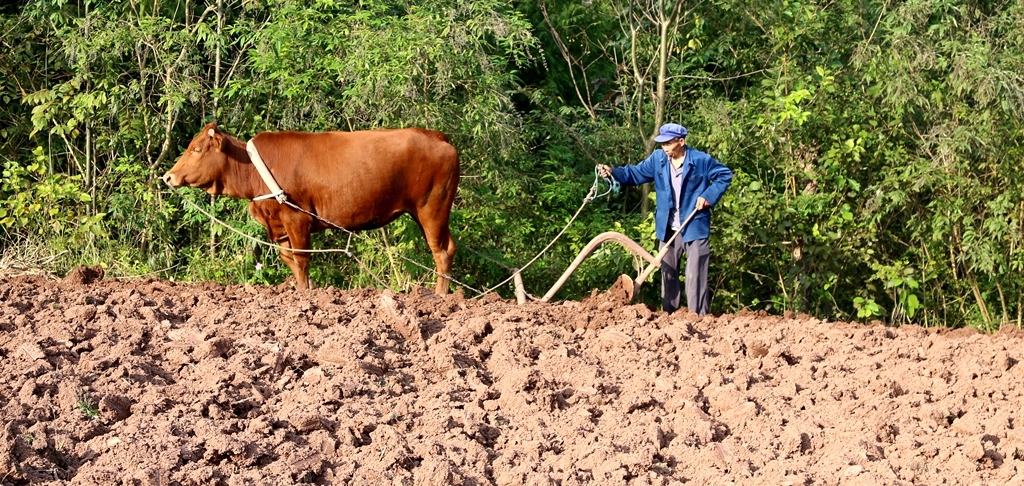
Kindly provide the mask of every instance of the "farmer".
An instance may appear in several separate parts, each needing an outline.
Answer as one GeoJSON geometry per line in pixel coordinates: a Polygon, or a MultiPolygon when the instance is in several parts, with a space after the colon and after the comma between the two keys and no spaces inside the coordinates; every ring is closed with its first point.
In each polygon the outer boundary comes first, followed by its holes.
{"type": "Polygon", "coordinates": [[[599,176],[612,178],[624,185],[637,185],[653,181],[656,194],[655,230],[662,249],[667,245],[668,249],[661,264],[662,286],[662,306],[665,311],[671,313],[679,308],[681,296],[679,266],[682,254],[686,253],[685,284],[688,308],[702,316],[708,314],[710,302],[708,286],[710,210],[720,199],[732,180],[731,170],[707,154],[687,146],[685,140],[688,130],[681,125],[670,123],[662,126],[654,141],[661,144],[661,150],[656,150],[645,160],[637,164],[614,168],[601,164],[597,165],[599,176]],[[671,238],[694,209],[698,211],[685,229],[670,241],[665,241],[671,238]]]}

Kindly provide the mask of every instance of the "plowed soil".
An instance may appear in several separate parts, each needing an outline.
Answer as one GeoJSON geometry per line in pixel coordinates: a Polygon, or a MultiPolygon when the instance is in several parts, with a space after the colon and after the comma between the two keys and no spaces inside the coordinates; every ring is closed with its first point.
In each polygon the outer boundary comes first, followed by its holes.
{"type": "Polygon", "coordinates": [[[160,485],[325,484],[463,485],[888,484],[1021,484],[1024,480],[1024,370],[1021,331],[1008,327],[996,334],[826,322],[803,316],[666,314],[615,300],[616,293],[596,294],[580,302],[516,305],[492,295],[476,301],[456,294],[439,298],[423,288],[397,295],[386,291],[321,289],[300,293],[289,288],[103,279],[98,269],[79,268],[61,281],[32,276],[0,278],[0,484],[160,485]]]}

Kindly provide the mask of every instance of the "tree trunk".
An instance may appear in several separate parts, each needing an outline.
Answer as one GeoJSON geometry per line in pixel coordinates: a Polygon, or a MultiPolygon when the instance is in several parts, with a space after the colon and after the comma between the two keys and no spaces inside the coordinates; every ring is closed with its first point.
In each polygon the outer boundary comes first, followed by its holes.
{"type": "MultiPolygon", "coordinates": [[[[215,57],[214,86],[214,91],[220,88],[222,64],[221,51],[222,35],[224,23],[224,17],[223,0],[217,0],[217,39],[215,57]]],[[[209,253],[211,258],[215,257],[215,252],[216,242],[214,228],[216,222],[211,219],[210,223],[209,238],[209,253]]],[[[215,95],[213,99],[213,114],[215,121],[218,117],[219,99],[219,95],[215,95]]],[[[214,210],[215,196],[211,194],[210,199],[212,212],[214,210]]]]}
{"type": "MultiPolygon", "coordinates": [[[[655,111],[651,136],[645,142],[645,158],[650,156],[656,148],[656,144],[653,139],[659,132],[660,128],[664,122],[665,116],[666,97],[667,63],[669,55],[669,37],[672,25],[676,19],[675,10],[666,16],[666,0],[661,0],[658,5],[659,35],[659,43],[658,52],[659,60],[656,81],[656,88],[653,98],[655,111]]],[[[648,183],[641,186],[641,212],[645,214],[650,211],[649,193],[653,184],[648,183]]]]}

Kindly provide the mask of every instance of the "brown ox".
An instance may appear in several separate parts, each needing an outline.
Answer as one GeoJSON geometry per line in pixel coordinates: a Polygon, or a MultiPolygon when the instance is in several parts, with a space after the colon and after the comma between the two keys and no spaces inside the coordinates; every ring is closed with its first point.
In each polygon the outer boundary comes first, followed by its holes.
{"type": "MultiPolygon", "coordinates": [[[[314,133],[292,132],[267,132],[259,134],[252,140],[270,171],[291,202],[318,216],[351,231],[378,228],[408,212],[419,225],[431,250],[438,274],[436,293],[447,294],[455,246],[450,234],[449,219],[460,176],[458,153],[443,133],[417,128],[410,129],[314,133]]],[[[210,123],[195,137],[174,167],[163,176],[163,180],[173,186],[198,187],[209,193],[251,199],[269,192],[246,151],[245,143],[218,129],[215,123],[210,123]]],[[[311,249],[311,233],[331,228],[327,223],[270,199],[249,203],[250,214],[266,228],[270,239],[285,248],[311,249]]],[[[297,289],[309,288],[308,266],[310,254],[281,249],[281,257],[295,275],[297,289]]]]}

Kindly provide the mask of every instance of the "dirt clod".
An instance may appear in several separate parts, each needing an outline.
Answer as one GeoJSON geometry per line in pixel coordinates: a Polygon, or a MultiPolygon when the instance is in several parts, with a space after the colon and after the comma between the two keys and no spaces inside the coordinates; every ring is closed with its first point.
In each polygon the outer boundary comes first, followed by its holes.
{"type": "Polygon", "coordinates": [[[64,284],[75,285],[86,285],[91,284],[104,278],[104,269],[99,264],[92,267],[82,266],[74,268],[63,280],[64,284]]]}

